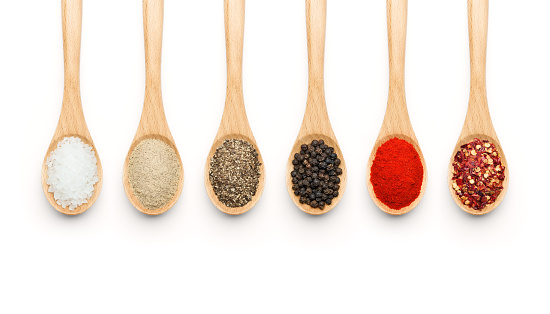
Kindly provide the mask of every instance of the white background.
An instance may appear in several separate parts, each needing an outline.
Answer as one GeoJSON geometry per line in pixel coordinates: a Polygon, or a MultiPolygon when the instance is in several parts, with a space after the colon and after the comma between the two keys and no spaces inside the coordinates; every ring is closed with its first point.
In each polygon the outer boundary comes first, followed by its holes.
{"type": "Polygon", "coordinates": [[[222,1],[165,1],[162,77],[165,111],[185,167],[185,185],[179,202],[168,212],[155,218],[141,214],[127,201],[122,184],[122,165],[140,117],[144,93],[144,57],[141,1],[103,0],[84,1],[81,60],[81,93],[85,115],[104,167],[104,185],[98,201],[88,212],[73,218],[57,213],[47,202],[41,189],[40,168],[60,114],[63,86],[63,61],[60,1],[0,1],[0,129],[2,134],[0,244],[0,312],[152,313],[171,312],[204,313],[264,313],[437,312],[545,312],[549,310],[548,203],[548,129],[550,70],[550,2],[500,0],[490,2],[487,72],[488,98],[494,124],[509,162],[510,184],[506,197],[496,211],[479,218],[461,212],[449,195],[445,173],[466,114],[469,86],[469,58],[466,1],[409,1],[406,61],[406,84],[409,113],[429,168],[427,192],[418,207],[404,216],[392,217],[378,210],[370,199],[365,185],[366,163],[383,119],[387,97],[388,69],[385,1],[328,1],[325,71],[327,107],[348,166],[348,185],[341,203],[331,213],[317,217],[306,215],[292,204],[285,187],[285,165],[304,113],[307,89],[307,56],[304,0],[248,1],[246,8],[243,80],[248,117],[266,164],[267,182],[261,201],[248,213],[235,217],[223,214],[211,204],[204,189],[203,166],[221,118],[225,95],[225,46],[222,1]]]}

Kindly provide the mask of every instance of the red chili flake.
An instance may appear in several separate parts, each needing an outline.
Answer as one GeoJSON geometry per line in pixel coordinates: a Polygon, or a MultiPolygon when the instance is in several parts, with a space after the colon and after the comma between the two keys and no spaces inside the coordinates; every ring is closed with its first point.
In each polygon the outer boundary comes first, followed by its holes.
{"type": "Polygon", "coordinates": [[[486,140],[482,140],[475,138],[472,142],[462,145],[455,156],[453,163],[453,188],[460,199],[462,203],[476,210],[480,210],[493,203],[502,191],[505,177],[505,167],[502,163],[498,152],[495,145],[486,140]]]}

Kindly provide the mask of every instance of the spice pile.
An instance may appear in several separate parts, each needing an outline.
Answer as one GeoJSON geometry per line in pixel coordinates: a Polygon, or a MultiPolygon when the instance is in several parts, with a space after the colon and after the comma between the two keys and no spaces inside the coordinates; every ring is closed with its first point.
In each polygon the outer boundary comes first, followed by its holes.
{"type": "Polygon", "coordinates": [[[453,163],[453,174],[452,178],[454,190],[464,204],[476,210],[480,210],[493,203],[499,195],[503,189],[504,173],[505,167],[502,163],[498,152],[495,145],[486,140],[481,140],[476,137],[472,142],[462,145],[456,154],[453,163]]]}
{"type": "Polygon", "coordinates": [[[258,154],[254,146],[245,140],[231,139],[224,141],[222,145],[217,148],[210,162],[209,179],[215,194],[221,203],[228,207],[234,208],[246,205],[256,193],[261,173],[260,168],[261,164],[258,158],[258,154]]]}
{"type": "Polygon", "coordinates": [[[339,166],[341,162],[333,148],[325,144],[323,140],[313,140],[309,145],[303,144],[299,153],[295,153],[292,163],[295,167],[291,173],[294,194],[299,197],[300,203],[309,205],[314,208],[324,209],[325,205],[331,205],[333,199],[339,195],[340,181],[339,177],[343,171],[339,166]]]}
{"type": "Polygon", "coordinates": [[[378,147],[371,169],[370,180],[376,197],[384,204],[392,209],[399,210],[409,205],[416,200],[420,193],[424,174],[423,166],[418,153],[412,144],[404,140],[396,138],[392,138],[378,147]]]}
{"type": "Polygon", "coordinates": [[[64,208],[68,206],[71,211],[75,210],[79,206],[85,203],[93,196],[94,184],[98,182],[98,175],[97,160],[91,146],[83,143],[81,139],[77,137],[66,137],[57,144],[57,148],[51,153],[46,162],[48,168],[47,173],[48,174],[47,183],[49,185],[48,192],[53,193],[56,203],[64,208]]]}
{"type": "Polygon", "coordinates": [[[128,163],[128,176],[129,182],[134,194],[140,203],[146,208],[152,210],[162,208],[172,200],[176,192],[181,174],[180,171],[180,162],[174,150],[167,144],[163,141],[156,139],[145,139],[138,144],[133,150],[128,163]]]}

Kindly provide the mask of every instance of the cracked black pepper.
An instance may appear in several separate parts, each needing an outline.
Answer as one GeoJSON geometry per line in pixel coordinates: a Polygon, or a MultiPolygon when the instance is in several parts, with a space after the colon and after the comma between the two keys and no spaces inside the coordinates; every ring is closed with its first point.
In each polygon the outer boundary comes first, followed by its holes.
{"type": "Polygon", "coordinates": [[[299,197],[299,202],[321,210],[327,205],[331,205],[334,198],[338,197],[340,185],[340,176],[343,171],[340,167],[341,161],[335,152],[334,148],[325,144],[323,140],[313,140],[309,145],[305,144],[301,145],[301,151],[295,154],[292,163],[295,168],[291,171],[292,183],[292,188],[295,196],[299,197]]]}
{"type": "Polygon", "coordinates": [[[212,187],[219,201],[228,207],[234,208],[246,205],[256,193],[258,186],[261,173],[260,168],[261,164],[258,158],[258,154],[254,146],[244,140],[234,139],[224,140],[222,145],[217,148],[210,162],[209,177],[212,187]]]}

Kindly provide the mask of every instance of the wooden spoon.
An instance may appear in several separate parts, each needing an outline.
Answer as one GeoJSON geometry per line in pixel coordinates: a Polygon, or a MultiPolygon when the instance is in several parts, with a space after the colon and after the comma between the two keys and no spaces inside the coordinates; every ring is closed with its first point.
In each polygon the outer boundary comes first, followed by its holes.
{"type": "Polygon", "coordinates": [[[407,0],[387,0],[387,17],[390,79],[389,80],[389,94],[385,117],[379,134],[369,159],[366,178],[368,190],[375,204],[383,211],[392,215],[401,215],[410,211],[419,203],[423,196],[427,185],[427,169],[426,164],[409,118],[405,97],[404,76],[405,51],[407,18],[407,0]],[[380,146],[392,138],[398,138],[406,141],[413,145],[420,157],[424,172],[421,189],[417,198],[409,205],[398,210],[390,208],[379,200],[376,196],[370,179],[371,169],[377,151],[380,146]]]}
{"type": "Polygon", "coordinates": [[[453,198],[459,207],[466,212],[473,215],[483,215],[490,212],[500,204],[506,193],[509,181],[509,171],[504,152],[501,146],[491,120],[487,99],[486,90],[486,59],[488,16],[488,0],[468,0],[468,14],[470,57],[470,95],[467,114],[463,128],[451,157],[448,173],[448,183],[451,194],[453,198]],[[476,210],[463,204],[452,187],[453,163],[455,155],[462,145],[470,142],[476,138],[483,140],[487,140],[495,145],[500,155],[501,161],[505,168],[504,172],[505,176],[503,183],[503,189],[500,194],[493,203],[480,210],[476,210]]]}
{"type": "Polygon", "coordinates": [[[136,133],[124,163],[123,183],[126,194],[133,206],[141,212],[148,215],[158,215],[164,213],[176,203],[182,191],[183,185],[183,168],[180,156],[175,143],[168,126],[163,107],[161,88],[161,60],[164,0],[143,0],[143,13],[145,45],[146,77],[145,99],[141,119],[136,133]],[[156,209],[149,209],[142,205],[134,194],[133,190],[129,182],[128,168],[129,160],[136,146],[145,139],[155,139],[163,141],[173,149],[178,157],[180,168],[180,176],[177,189],[172,199],[163,207],[156,209]]]}
{"type": "Polygon", "coordinates": [[[306,20],[309,74],[308,79],[308,94],[305,112],[302,125],[289,157],[286,170],[286,183],[289,194],[292,200],[298,208],[307,213],[313,215],[318,215],[326,213],[333,209],[340,201],[345,191],[347,179],[347,170],[343,155],[331,126],[325,102],[324,87],[324,56],[326,21],[326,12],[327,0],[306,0],[306,20]],[[302,144],[309,144],[314,140],[320,140],[324,140],[325,144],[333,148],[341,161],[340,167],[342,170],[340,177],[340,184],[339,195],[333,199],[331,205],[326,205],[323,210],[316,208],[310,206],[299,202],[299,197],[294,195],[291,173],[293,166],[292,162],[294,158],[294,154],[300,152],[300,148],[302,144]]]}
{"type": "Polygon", "coordinates": [[[81,214],[93,205],[99,195],[102,186],[103,178],[102,168],[99,156],[93,142],[85,121],[80,96],[80,81],[79,77],[81,30],[82,20],[82,0],[61,0],[62,12],[62,25],[64,49],[64,90],[62,108],[58,124],[55,132],[43,162],[42,173],[42,186],[47,199],[56,210],[67,215],[74,215],[81,214]],[[88,201],[71,211],[69,207],[63,208],[55,202],[53,193],[48,192],[49,187],[47,183],[48,174],[47,173],[48,168],[46,162],[52,151],[56,149],[58,144],[63,138],[72,136],[78,137],[86,144],[92,147],[97,159],[98,181],[94,186],[94,193],[88,201]]]}
{"type": "Polygon", "coordinates": [[[225,105],[221,123],[206,161],[204,176],[204,180],[207,193],[213,204],[221,211],[227,214],[234,215],[243,214],[252,208],[258,201],[262,194],[265,184],[265,168],[264,163],[247,118],[244,103],[242,81],[242,66],[244,27],[245,0],[224,0],[225,26],[227,70],[227,85],[225,105]],[[231,208],[220,202],[214,191],[209,179],[210,162],[217,148],[222,145],[224,141],[234,139],[244,140],[251,144],[255,147],[258,154],[258,158],[261,164],[260,169],[261,173],[256,193],[248,203],[241,207],[231,208]]]}

